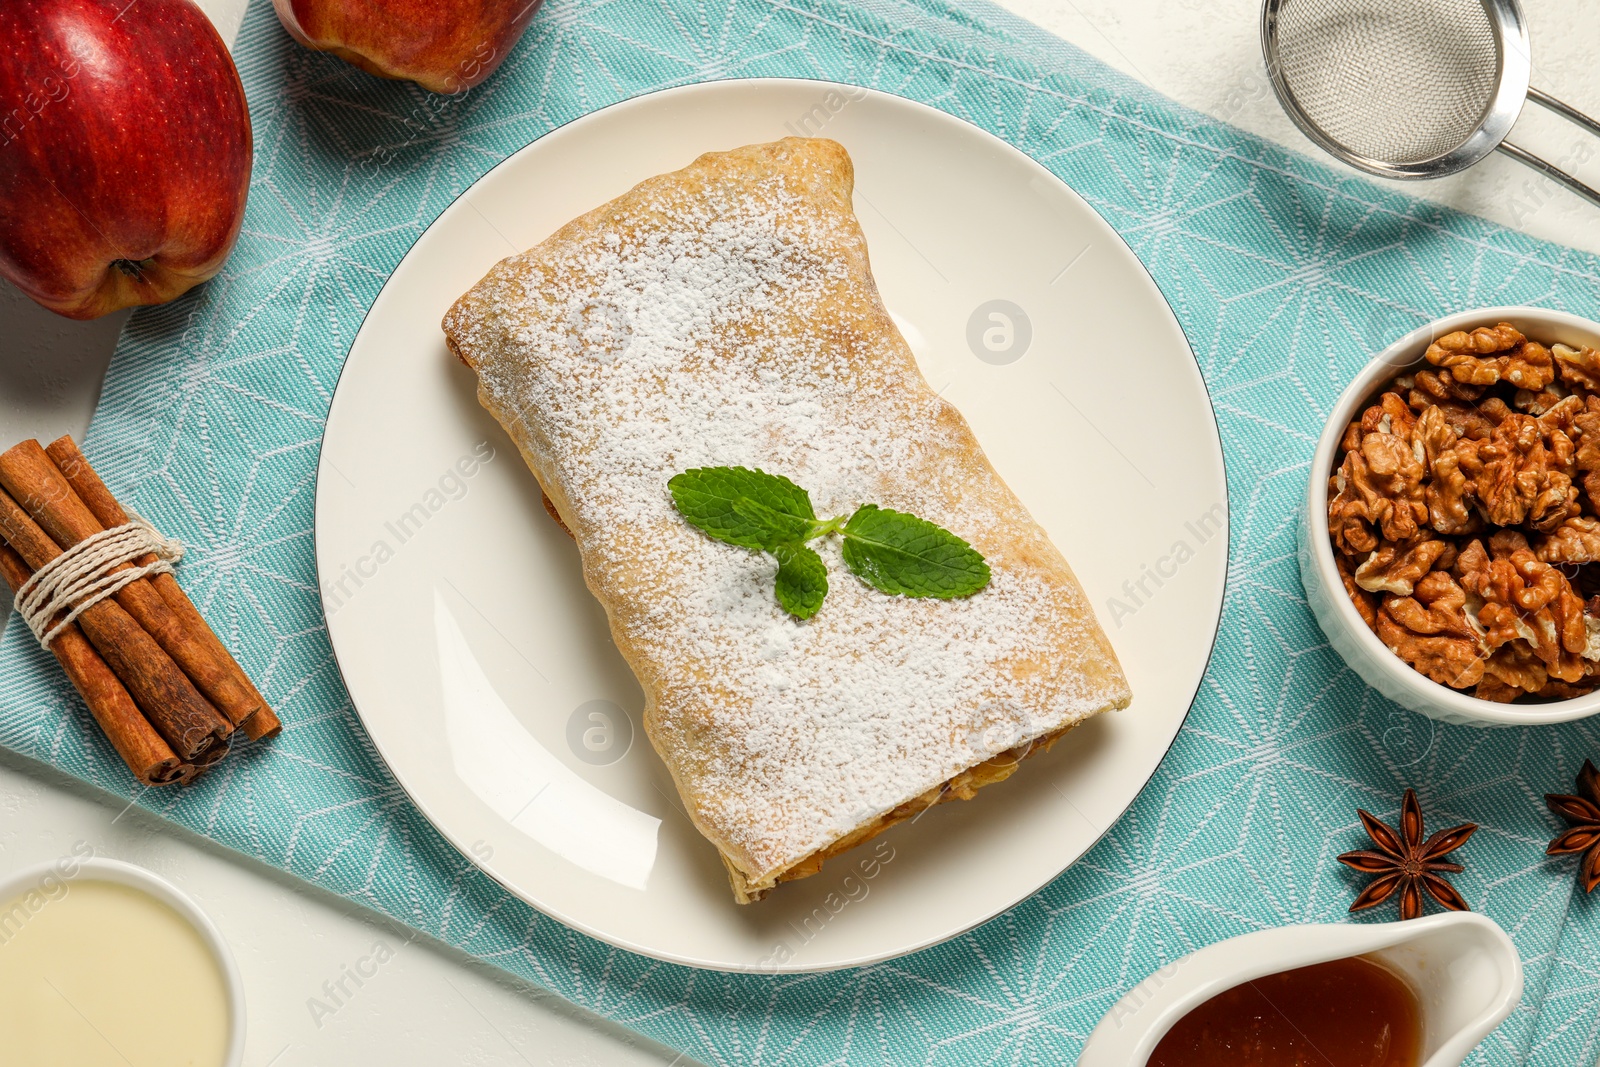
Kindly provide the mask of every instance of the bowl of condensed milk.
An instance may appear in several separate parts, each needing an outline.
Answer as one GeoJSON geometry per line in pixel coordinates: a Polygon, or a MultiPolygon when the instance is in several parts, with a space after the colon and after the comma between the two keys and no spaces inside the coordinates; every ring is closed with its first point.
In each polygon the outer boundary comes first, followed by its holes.
{"type": "Polygon", "coordinates": [[[187,895],[154,873],[126,862],[92,857],[88,845],[80,844],[69,857],[0,876],[0,1026],[7,1062],[78,1067],[239,1067],[244,1057],[245,1017],[242,983],[232,955],[214,924],[187,895]]]}

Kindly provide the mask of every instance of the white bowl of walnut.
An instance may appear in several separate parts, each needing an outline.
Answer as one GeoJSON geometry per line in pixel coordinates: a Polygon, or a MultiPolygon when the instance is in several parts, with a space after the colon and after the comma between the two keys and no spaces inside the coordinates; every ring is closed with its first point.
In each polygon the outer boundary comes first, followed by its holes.
{"type": "Polygon", "coordinates": [[[1300,568],[1308,602],[1333,647],[1373,688],[1412,710],[1456,724],[1514,726],[1572,721],[1600,712],[1600,324],[1568,314],[1531,307],[1494,307],[1454,314],[1410,333],[1379,354],[1340,396],[1317,446],[1300,534],[1300,568]]]}

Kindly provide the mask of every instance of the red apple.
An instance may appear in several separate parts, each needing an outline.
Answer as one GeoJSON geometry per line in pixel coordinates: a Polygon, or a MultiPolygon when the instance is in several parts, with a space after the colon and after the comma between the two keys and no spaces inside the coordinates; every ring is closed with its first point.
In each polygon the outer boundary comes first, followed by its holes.
{"type": "Polygon", "coordinates": [[[316,50],[327,51],[370,73],[388,78],[410,80],[437,93],[457,93],[471,88],[487,78],[513,48],[539,6],[541,0],[274,0],[274,7],[285,28],[299,43],[316,50]]]}
{"type": "Polygon", "coordinates": [[[219,271],[238,235],[247,196],[252,151],[250,122],[242,86],[226,47],[205,14],[187,0],[0,0],[0,271],[41,305],[72,318],[92,318],[124,307],[166,302],[219,271]]]}

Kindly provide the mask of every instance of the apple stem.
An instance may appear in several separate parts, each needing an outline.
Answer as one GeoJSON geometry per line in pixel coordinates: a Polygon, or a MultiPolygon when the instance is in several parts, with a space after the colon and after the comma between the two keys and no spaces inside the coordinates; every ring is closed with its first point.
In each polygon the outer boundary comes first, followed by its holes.
{"type": "Polygon", "coordinates": [[[137,261],[121,258],[113,261],[112,265],[124,275],[136,281],[142,281],[144,277],[144,271],[146,267],[152,264],[153,260],[137,261]]]}

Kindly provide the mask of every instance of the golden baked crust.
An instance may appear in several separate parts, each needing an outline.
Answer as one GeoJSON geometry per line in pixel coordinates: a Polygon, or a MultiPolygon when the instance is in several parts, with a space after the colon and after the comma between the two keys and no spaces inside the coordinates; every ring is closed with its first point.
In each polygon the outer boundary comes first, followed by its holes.
{"type": "Polygon", "coordinates": [[[692,821],[723,855],[737,899],[744,903],[935,802],[1006,777],[1019,756],[1099,712],[1128,705],[1131,693],[1113,652],[1065,561],[992,468],[959,411],[931,391],[879,298],[852,205],[850,157],[832,140],[790,138],[703,156],[685,169],[649,180],[497,266],[454,305],[443,322],[450,349],[479,375],[479,400],[507,429],[580,549],[586,583],[607,611],[614,638],[645,690],[644,728],[673,776],[692,821]],[[884,596],[851,577],[828,542],[816,543],[829,565],[830,591],[821,612],[803,624],[784,614],[772,597],[772,558],[713,541],[686,525],[672,509],[666,481],[684,468],[738,464],[784,474],[809,490],[820,514],[839,514],[869,502],[923,516],[965,538],[988,559],[992,583],[973,597],[945,602],[884,596]]]}

